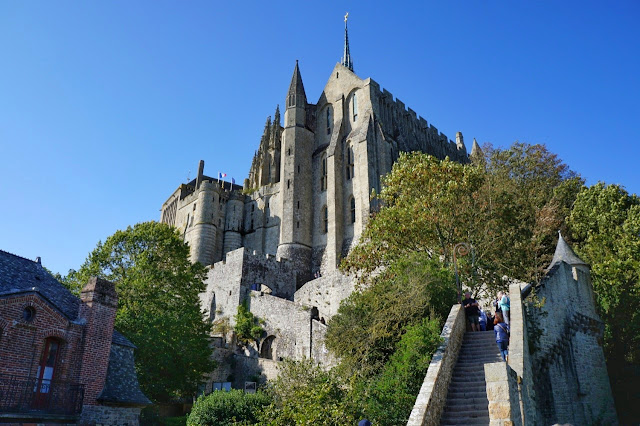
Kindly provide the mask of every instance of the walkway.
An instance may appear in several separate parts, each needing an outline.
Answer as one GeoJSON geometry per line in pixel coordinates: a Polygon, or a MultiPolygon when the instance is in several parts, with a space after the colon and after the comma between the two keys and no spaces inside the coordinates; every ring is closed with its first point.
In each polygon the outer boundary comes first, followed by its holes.
{"type": "Polygon", "coordinates": [[[488,401],[486,393],[486,387],[484,371],[484,364],[502,361],[495,339],[494,330],[485,332],[467,332],[464,337],[456,365],[455,365],[448,391],[446,404],[441,419],[441,425],[465,425],[476,424],[489,425],[488,401]]]}

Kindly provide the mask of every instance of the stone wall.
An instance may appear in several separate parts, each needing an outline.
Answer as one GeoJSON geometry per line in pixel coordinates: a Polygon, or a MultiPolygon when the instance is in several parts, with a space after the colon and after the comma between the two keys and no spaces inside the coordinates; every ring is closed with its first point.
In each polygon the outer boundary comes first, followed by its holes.
{"type": "Polygon", "coordinates": [[[487,397],[489,404],[488,406],[491,425],[502,426],[523,425],[520,410],[519,396],[518,389],[518,377],[516,372],[504,362],[484,364],[487,397]]]}
{"type": "Polygon", "coordinates": [[[139,423],[139,419],[141,408],[137,407],[120,407],[101,405],[93,405],[89,406],[85,405],[82,411],[81,418],[79,422],[80,425],[105,426],[137,426],[139,423]]]}
{"type": "Polygon", "coordinates": [[[452,307],[441,334],[443,341],[434,354],[409,419],[407,426],[432,426],[439,425],[442,412],[446,401],[449,384],[454,367],[456,363],[466,328],[464,309],[457,303],[452,307]]]}
{"type": "Polygon", "coordinates": [[[337,313],[341,301],[346,298],[354,291],[356,283],[356,278],[342,274],[338,269],[325,274],[320,277],[308,282],[295,293],[294,297],[294,301],[312,307],[316,307],[319,312],[319,317],[323,317],[327,320],[337,313]]]}

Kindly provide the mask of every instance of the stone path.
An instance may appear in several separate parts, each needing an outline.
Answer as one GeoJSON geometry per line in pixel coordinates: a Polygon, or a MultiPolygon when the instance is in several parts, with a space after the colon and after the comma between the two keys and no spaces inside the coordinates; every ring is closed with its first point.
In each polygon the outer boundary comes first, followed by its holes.
{"type": "Polygon", "coordinates": [[[464,337],[456,365],[455,365],[448,391],[446,404],[440,421],[440,425],[467,425],[478,424],[489,425],[490,421],[489,417],[484,368],[484,363],[492,363],[502,361],[495,339],[494,330],[485,332],[467,332],[464,337]]]}

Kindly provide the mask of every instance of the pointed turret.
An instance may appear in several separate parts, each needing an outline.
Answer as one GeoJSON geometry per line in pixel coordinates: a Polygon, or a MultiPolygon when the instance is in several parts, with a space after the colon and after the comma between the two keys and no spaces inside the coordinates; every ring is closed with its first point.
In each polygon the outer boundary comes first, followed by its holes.
{"type": "Polygon", "coordinates": [[[275,111],[274,118],[274,127],[280,126],[280,115],[279,104],[278,104],[275,111]]]}
{"type": "Polygon", "coordinates": [[[285,111],[285,127],[296,126],[300,126],[304,127],[306,124],[306,115],[307,100],[297,60],[294,70],[287,96],[287,107],[285,111]]]}
{"type": "Polygon", "coordinates": [[[472,148],[470,156],[473,157],[483,157],[484,155],[480,147],[475,138],[473,140],[472,148]]]}
{"type": "Polygon", "coordinates": [[[347,22],[348,18],[348,13],[346,13],[344,18],[345,26],[345,36],[344,51],[343,56],[341,62],[342,65],[347,68],[353,72],[353,62],[351,58],[349,45],[348,34],[347,22]]]}
{"type": "Polygon", "coordinates": [[[558,241],[554,255],[550,265],[546,270],[550,270],[554,266],[560,262],[564,262],[572,266],[580,266],[588,268],[589,266],[588,264],[579,258],[567,243],[559,231],[559,236],[558,241]]]}

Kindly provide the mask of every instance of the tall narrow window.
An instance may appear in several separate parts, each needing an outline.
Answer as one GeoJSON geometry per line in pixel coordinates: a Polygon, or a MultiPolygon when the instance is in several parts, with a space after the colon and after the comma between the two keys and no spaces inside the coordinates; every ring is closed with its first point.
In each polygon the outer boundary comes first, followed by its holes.
{"type": "Polygon", "coordinates": [[[326,112],[326,118],[327,134],[330,135],[331,133],[331,106],[328,106],[326,112]]]}
{"type": "Polygon", "coordinates": [[[321,159],[321,191],[325,191],[327,188],[327,159],[326,155],[323,155],[321,159]]]}
{"type": "Polygon", "coordinates": [[[350,221],[351,223],[355,223],[356,219],[356,210],[355,199],[356,198],[352,197],[350,199],[350,221]]]}
{"type": "Polygon", "coordinates": [[[355,93],[354,93],[352,97],[352,105],[353,121],[355,121],[357,120],[358,112],[357,97],[355,93]]]}
{"type": "Polygon", "coordinates": [[[348,180],[354,177],[354,158],[353,149],[351,145],[347,145],[347,161],[346,176],[347,180],[348,180]]]}
{"type": "Polygon", "coordinates": [[[57,365],[57,359],[60,345],[58,340],[54,338],[47,338],[45,341],[44,348],[37,371],[37,381],[34,390],[36,394],[35,399],[36,406],[45,406],[48,402],[51,384],[55,374],[55,369],[57,365]]]}
{"type": "Polygon", "coordinates": [[[324,206],[322,210],[323,224],[323,233],[327,233],[328,231],[328,210],[326,206],[324,206]]]}

